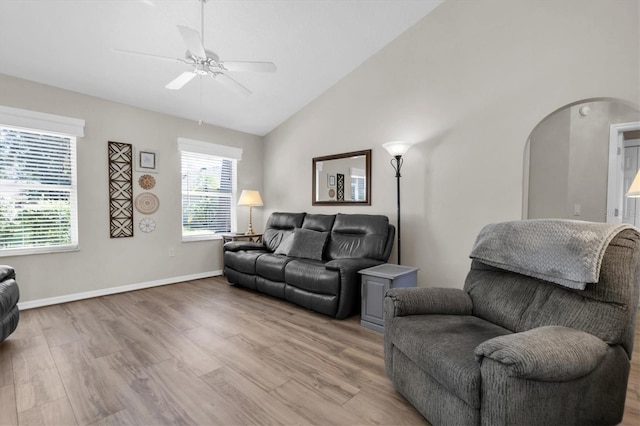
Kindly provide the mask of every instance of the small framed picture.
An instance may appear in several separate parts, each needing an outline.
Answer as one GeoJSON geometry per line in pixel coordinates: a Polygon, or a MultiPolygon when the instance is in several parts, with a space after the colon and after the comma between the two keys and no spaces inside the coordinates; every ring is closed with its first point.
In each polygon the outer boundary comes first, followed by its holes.
{"type": "Polygon", "coordinates": [[[334,187],[335,185],[335,175],[328,175],[328,186],[330,187],[334,187]]]}
{"type": "Polygon", "coordinates": [[[139,167],[142,169],[146,169],[155,170],[156,166],[156,155],[154,152],[146,151],[139,151],[139,167]]]}

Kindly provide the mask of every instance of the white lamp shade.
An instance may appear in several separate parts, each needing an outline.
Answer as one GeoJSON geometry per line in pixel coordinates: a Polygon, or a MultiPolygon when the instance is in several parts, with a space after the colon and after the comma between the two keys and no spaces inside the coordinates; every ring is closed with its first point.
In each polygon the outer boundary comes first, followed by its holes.
{"type": "Polygon", "coordinates": [[[626,195],[627,197],[634,198],[640,198],[640,170],[639,170],[632,183],[626,195]]]}
{"type": "Polygon", "coordinates": [[[240,196],[238,203],[239,206],[263,206],[263,202],[260,195],[259,191],[255,190],[243,190],[240,196]]]}
{"type": "Polygon", "coordinates": [[[401,156],[405,154],[409,150],[413,144],[409,142],[403,141],[391,141],[383,144],[382,146],[388,151],[390,155],[394,156],[401,156]]]}

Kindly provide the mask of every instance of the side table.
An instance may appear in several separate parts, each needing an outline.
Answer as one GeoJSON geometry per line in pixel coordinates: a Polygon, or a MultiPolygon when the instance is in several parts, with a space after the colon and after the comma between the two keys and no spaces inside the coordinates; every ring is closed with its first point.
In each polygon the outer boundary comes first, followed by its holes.
{"type": "Polygon", "coordinates": [[[258,243],[263,243],[263,234],[259,233],[250,234],[238,233],[222,233],[221,235],[223,239],[223,244],[227,242],[234,241],[243,241],[241,240],[258,243]]]}
{"type": "Polygon", "coordinates": [[[359,271],[361,275],[361,295],[362,299],[361,320],[361,325],[374,330],[382,332],[384,329],[384,311],[383,306],[385,293],[389,288],[417,287],[417,274],[418,268],[392,264],[382,264],[377,266],[364,269],[359,271]]]}

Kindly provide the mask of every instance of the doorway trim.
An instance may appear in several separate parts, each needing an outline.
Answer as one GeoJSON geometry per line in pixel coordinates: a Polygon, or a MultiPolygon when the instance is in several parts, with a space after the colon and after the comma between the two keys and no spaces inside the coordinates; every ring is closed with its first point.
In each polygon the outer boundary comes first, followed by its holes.
{"type": "Polygon", "coordinates": [[[610,125],[609,150],[609,160],[607,190],[607,200],[606,223],[621,223],[622,219],[623,198],[624,196],[623,180],[624,176],[623,169],[623,155],[624,151],[623,134],[625,132],[635,130],[640,130],[640,121],[614,124],[610,125]]]}

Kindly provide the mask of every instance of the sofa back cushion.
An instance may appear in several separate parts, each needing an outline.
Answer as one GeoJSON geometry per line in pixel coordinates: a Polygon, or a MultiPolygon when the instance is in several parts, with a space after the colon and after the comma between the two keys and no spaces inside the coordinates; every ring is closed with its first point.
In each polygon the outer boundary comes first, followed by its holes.
{"type": "Polygon", "coordinates": [[[341,214],[337,214],[332,228],[326,254],[329,259],[356,258],[367,258],[386,261],[390,254],[390,247],[393,243],[394,228],[390,225],[387,217],[383,215],[341,214]]]}
{"type": "Polygon", "coordinates": [[[322,232],[330,232],[333,226],[336,216],[337,215],[313,214],[306,214],[302,224],[302,228],[322,232]]]}
{"type": "Polygon", "coordinates": [[[634,229],[628,229],[621,232],[611,241],[604,254],[598,283],[587,283],[585,290],[574,290],[536,278],[526,276],[489,266],[474,260],[464,286],[473,301],[473,314],[515,332],[526,331],[540,326],[559,325],[578,329],[596,336],[609,344],[622,344],[629,355],[633,350],[633,333],[640,281],[640,234],[634,229]]]}
{"type": "Polygon", "coordinates": [[[270,216],[265,227],[263,238],[264,245],[271,251],[275,251],[277,249],[284,238],[292,233],[295,228],[301,228],[306,213],[296,213],[274,212],[270,216]]]}

